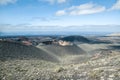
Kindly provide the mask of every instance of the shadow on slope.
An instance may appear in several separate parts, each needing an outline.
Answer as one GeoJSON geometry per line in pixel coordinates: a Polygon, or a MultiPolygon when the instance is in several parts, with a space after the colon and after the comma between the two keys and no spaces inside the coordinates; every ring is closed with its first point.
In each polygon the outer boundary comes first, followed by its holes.
{"type": "Polygon", "coordinates": [[[40,49],[33,46],[27,46],[19,43],[13,42],[4,41],[0,41],[0,60],[4,60],[2,61],[6,60],[13,59],[37,59],[49,61],[55,62],[58,61],[57,58],[53,57],[55,56],[50,55],[44,51],[40,49]]]}
{"type": "Polygon", "coordinates": [[[64,46],[56,45],[52,45],[38,46],[40,49],[48,50],[47,51],[59,57],[63,57],[67,55],[76,55],[85,54],[87,53],[76,45],[74,44],[75,45],[70,46],[72,45],[68,46],[64,46]]]}

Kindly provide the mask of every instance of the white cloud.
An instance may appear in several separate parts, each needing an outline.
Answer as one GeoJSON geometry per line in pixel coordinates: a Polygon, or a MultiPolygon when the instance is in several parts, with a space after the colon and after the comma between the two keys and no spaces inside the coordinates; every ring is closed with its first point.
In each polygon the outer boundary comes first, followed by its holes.
{"type": "Polygon", "coordinates": [[[38,0],[41,1],[47,2],[51,4],[57,3],[61,4],[59,3],[64,3],[68,1],[66,0],[38,0]]]}
{"type": "Polygon", "coordinates": [[[101,6],[91,3],[85,3],[87,4],[83,4],[78,6],[73,6],[69,8],[62,10],[56,12],[56,14],[60,14],[61,12],[62,16],[63,14],[64,16],[66,11],[66,14],[71,15],[81,15],[90,14],[99,13],[104,11],[107,9],[103,6],[101,6]]]}
{"type": "Polygon", "coordinates": [[[6,5],[10,3],[14,3],[18,0],[0,0],[0,5],[6,5]]]}
{"type": "Polygon", "coordinates": [[[61,16],[66,14],[65,10],[60,10],[56,12],[56,14],[57,16],[61,16]]]}
{"type": "Polygon", "coordinates": [[[116,0],[118,1],[114,4],[113,5],[109,10],[120,10],[120,0],[116,0]]]}

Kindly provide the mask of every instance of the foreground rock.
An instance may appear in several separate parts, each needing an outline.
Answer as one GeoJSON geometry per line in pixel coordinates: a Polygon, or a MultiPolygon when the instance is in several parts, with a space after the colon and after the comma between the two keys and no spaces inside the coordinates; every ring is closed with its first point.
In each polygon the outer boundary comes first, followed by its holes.
{"type": "Polygon", "coordinates": [[[4,61],[0,61],[0,80],[66,80],[64,79],[69,80],[120,80],[120,52],[118,51],[113,51],[112,54],[106,55],[104,55],[104,54],[97,58],[93,59],[94,56],[88,58],[90,59],[85,62],[67,64],[59,63],[54,63],[46,61],[38,60],[14,60],[4,61]]]}

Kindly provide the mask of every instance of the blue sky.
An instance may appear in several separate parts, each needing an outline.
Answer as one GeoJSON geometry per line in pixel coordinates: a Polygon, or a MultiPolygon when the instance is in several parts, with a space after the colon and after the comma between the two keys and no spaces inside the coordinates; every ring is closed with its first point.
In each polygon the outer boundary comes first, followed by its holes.
{"type": "Polygon", "coordinates": [[[0,32],[18,32],[45,31],[68,31],[88,31],[109,32],[120,32],[120,0],[0,0],[0,32]]]}

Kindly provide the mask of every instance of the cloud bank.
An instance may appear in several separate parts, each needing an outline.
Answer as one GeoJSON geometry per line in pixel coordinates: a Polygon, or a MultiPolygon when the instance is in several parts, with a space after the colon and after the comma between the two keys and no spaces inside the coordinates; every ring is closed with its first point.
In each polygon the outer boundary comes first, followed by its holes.
{"type": "Polygon", "coordinates": [[[80,32],[103,32],[101,33],[106,32],[120,32],[119,29],[120,31],[120,25],[90,25],[76,26],[78,25],[74,26],[45,26],[39,25],[35,26],[28,24],[19,24],[15,25],[9,24],[3,24],[1,25],[0,26],[1,28],[2,26],[2,30],[0,30],[0,35],[4,35],[4,34],[8,33],[8,35],[13,34],[13,35],[17,35],[17,33],[21,35],[21,34],[25,34],[24,35],[28,33],[29,35],[32,34],[32,35],[37,33],[38,34],[42,34],[42,33],[46,34],[50,34],[50,31],[53,35],[56,31],[57,33],[58,34],[67,34],[65,33],[69,34],[66,32],[70,32],[71,33],[72,31],[72,34],[80,32]]]}

